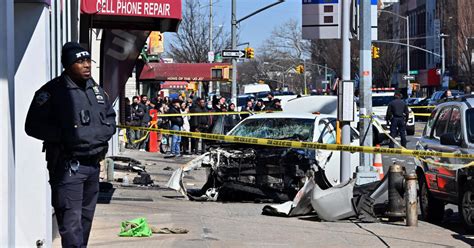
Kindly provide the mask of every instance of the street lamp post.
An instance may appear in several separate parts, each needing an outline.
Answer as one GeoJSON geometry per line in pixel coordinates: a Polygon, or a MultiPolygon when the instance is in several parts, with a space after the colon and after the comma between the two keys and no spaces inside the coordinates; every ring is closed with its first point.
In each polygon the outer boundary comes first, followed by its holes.
{"type": "Polygon", "coordinates": [[[263,62],[264,65],[271,65],[281,68],[283,70],[281,74],[282,78],[282,87],[281,87],[282,89],[285,85],[285,74],[289,72],[288,71],[294,67],[294,65],[290,66],[291,67],[286,68],[277,64],[268,62],[263,62]]]}
{"type": "MultiPolygon", "coordinates": [[[[441,65],[440,82],[441,87],[443,87],[444,89],[443,82],[444,84],[445,68],[445,57],[446,59],[445,52],[445,38],[449,36],[443,33],[440,34],[441,42],[441,60],[442,64],[441,65]]],[[[449,84],[448,87],[446,88],[449,88],[449,84]]]]}
{"type": "MultiPolygon", "coordinates": [[[[407,74],[409,77],[410,73],[410,33],[409,18],[408,14],[407,16],[403,16],[393,12],[385,10],[380,10],[378,11],[390,14],[391,14],[405,20],[406,22],[406,30],[407,58],[407,74]]],[[[409,97],[411,94],[411,84],[410,80],[407,80],[407,93],[409,97]]]]}

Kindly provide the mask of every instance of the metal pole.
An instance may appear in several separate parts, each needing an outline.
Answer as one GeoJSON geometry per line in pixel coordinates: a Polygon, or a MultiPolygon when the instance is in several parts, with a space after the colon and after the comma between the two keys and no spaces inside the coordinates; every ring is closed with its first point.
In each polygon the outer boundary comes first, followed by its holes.
{"type": "MultiPolygon", "coordinates": [[[[409,77],[410,73],[410,48],[409,43],[410,45],[409,39],[410,41],[409,23],[409,16],[407,16],[406,19],[406,28],[407,46],[407,74],[409,77]]],[[[407,80],[407,94],[409,98],[411,95],[411,84],[410,80],[407,80]]]]}
{"type": "Polygon", "coordinates": [[[406,176],[405,179],[406,186],[405,187],[407,192],[406,205],[406,225],[409,226],[417,226],[418,217],[417,206],[417,174],[413,173],[406,176]]]}
{"type": "MultiPolygon", "coordinates": [[[[440,83],[442,88],[444,88],[443,83],[444,83],[445,65],[445,39],[446,35],[443,33],[440,35],[441,39],[441,55],[442,63],[440,79],[441,82],[440,83]]],[[[449,89],[449,84],[448,87],[449,89]]]]}
{"type": "Polygon", "coordinates": [[[303,63],[303,70],[304,68],[303,72],[304,76],[303,74],[304,80],[304,95],[307,95],[307,83],[306,68],[306,61],[304,58],[303,63]]]}
{"type": "Polygon", "coordinates": [[[328,81],[327,74],[327,65],[326,63],[324,69],[325,67],[325,81],[328,81]]]}
{"type": "MultiPolygon", "coordinates": [[[[209,52],[213,51],[213,0],[210,0],[210,6],[209,4],[210,9],[209,18],[209,52]]],[[[209,82],[208,92],[211,93],[213,92],[213,83],[214,82],[210,81],[209,82]]],[[[213,59],[209,58],[208,57],[209,62],[211,62],[212,64],[213,59]]]]}
{"type": "MultiPolygon", "coordinates": [[[[232,0],[231,17],[231,36],[232,50],[236,49],[237,36],[236,32],[237,32],[236,8],[236,0],[232,0]]],[[[232,59],[232,87],[231,91],[232,97],[232,102],[237,105],[237,61],[236,59],[232,59]]]]}
{"type": "MultiPolygon", "coordinates": [[[[342,3],[342,67],[342,80],[350,80],[351,59],[350,52],[350,48],[351,44],[349,39],[350,19],[350,0],[343,0],[342,3]]],[[[351,156],[349,152],[341,152],[340,177],[340,183],[347,181],[351,178],[351,156]]],[[[341,122],[342,128],[341,134],[342,138],[342,144],[350,144],[351,127],[349,122],[341,122]]],[[[343,84],[341,83],[338,87],[339,87],[343,84]]]]}
{"type": "MultiPolygon", "coordinates": [[[[360,133],[360,137],[366,137],[360,140],[360,145],[365,146],[372,147],[373,135],[371,119],[366,117],[372,113],[372,97],[371,93],[372,83],[372,66],[371,47],[372,41],[371,18],[371,0],[361,0],[360,27],[360,87],[359,85],[360,93],[360,109],[359,113],[363,116],[359,119],[360,133]]],[[[356,183],[359,185],[372,182],[379,180],[376,171],[371,169],[373,164],[372,160],[373,158],[372,154],[366,153],[361,153],[360,158],[360,166],[357,167],[357,179],[356,183]]]]}
{"type": "Polygon", "coordinates": [[[209,50],[212,51],[213,49],[213,16],[213,0],[210,0],[210,6],[209,23],[209,50]]]}

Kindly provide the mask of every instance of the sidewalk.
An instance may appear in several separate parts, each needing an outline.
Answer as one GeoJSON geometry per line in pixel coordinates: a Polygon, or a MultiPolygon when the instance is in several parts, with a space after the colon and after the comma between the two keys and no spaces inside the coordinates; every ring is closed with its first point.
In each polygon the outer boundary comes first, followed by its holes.
{"type": "MultiPolygon", "coordinates": [[[[291,218],[273,217],[261,215],[261,210],[264,204],[242,203],[193,202],[183,199],[177,192],[162,188],[173,170],[162,170],[168,166],[176,169],[191,158],[164,159],[162,155],[128,150],[123,155],[138,159],[144,163],[153,180],[160,186],[153,189],[147,189],[135,187],[120,187],[115,191],[114,198],[110,204],[98,204],[96,212],[91,237],[89,243],[89,247],[308,247],[313,246],[322,247],[471,247],[474,243],[474,237],[461,235],[459,220],[453,218],[442,226],[433,225],[425,222],[419,222],[419,226],[415,228],[404,227],[404,223],[354,223],[349,221],[339,222],[319,222],[310,217],[291,218]],[[135,218],[144,216],[150,224],[160,227],[179,227],[189,229],[189,234],[157,234],[147,238],[122,238],[118,236],[121,221],[135,218]]],[[[184,178],[188,188],[199,187],[204,183],[205,170],[201,169],[184,178]]],[[[59,238],[54,241],[54,247],[60,247],[59,238]]]]}

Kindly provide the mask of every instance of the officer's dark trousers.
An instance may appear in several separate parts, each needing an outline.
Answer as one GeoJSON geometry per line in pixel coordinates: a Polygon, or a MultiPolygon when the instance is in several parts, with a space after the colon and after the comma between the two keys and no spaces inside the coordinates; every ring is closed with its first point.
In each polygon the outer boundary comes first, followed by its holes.
{"type": "Polygon", "coordinates": [[[64,164],[61,166],[57,166],[50,171],[50,183],[52,191],[52,204],[54,208],[63,247],[86,247],[88,242],[90,232],[95,209],[98,197],[99,187],[99,174],[100,170],[98,164],[92,165],[79,165],[79,171],[70,173],[64,164]]]}
{"type": "MultiPolygon", "coordinates": [[[[405,118],[401,117],[393,117],[390,123],[390,136],[396,139],[397,135],[400,135],[401,141],[401,145],[406,148],[407,141],[406,138],[406,127],[405,118]]],[[[394,148],[394,143],[391,139],[390,142],[389,146],[390,148],[394,148]]]]}

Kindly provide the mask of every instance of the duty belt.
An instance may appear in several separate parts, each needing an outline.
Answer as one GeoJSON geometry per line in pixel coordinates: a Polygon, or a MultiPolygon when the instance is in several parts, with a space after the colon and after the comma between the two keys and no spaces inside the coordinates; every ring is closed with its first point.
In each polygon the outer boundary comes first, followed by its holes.
{"type": "Polygon", "coordinates": [[[102,159],[100,156],[93,156],[89,157],[80,157],[74,158],[71,160],[75,160],[79,161],[80,164],[84,166],[97,166],[98,164],[102,159]]]}

